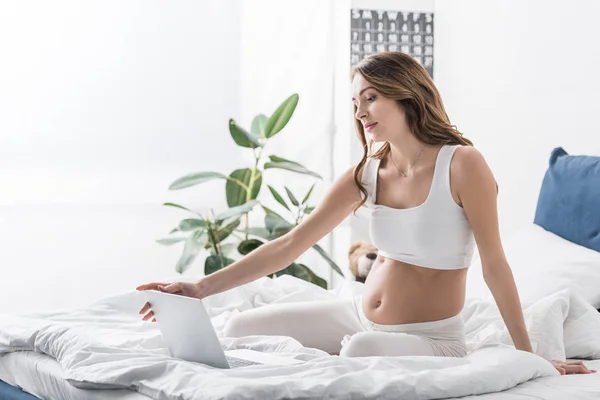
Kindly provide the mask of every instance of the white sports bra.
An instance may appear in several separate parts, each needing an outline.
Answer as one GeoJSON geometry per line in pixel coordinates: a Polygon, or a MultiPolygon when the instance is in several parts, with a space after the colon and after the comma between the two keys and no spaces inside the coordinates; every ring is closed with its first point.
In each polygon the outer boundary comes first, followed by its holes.
{"type": "Polygon", "coordinates": [[[445,270],[459,269],[470,266],[474,251],[475,243],[471,227],[464,211],[453,199],[450,189],[450,163],[455,150],[460,145],[445,145],[439,150],[436,160],[430,192],[425,202],[416,207],[401,209],[375,204],[378,170],[381,159],[367,158],[361,180],[368,194],[365,205],[372,210],[369,231],[371,241],[378,250],[379,255],[422,267],[445,270]]]}

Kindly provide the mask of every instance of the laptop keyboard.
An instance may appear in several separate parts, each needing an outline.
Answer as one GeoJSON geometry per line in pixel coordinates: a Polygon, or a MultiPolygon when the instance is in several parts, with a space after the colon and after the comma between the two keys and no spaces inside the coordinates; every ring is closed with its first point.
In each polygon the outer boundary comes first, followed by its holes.
{"type": "Polygon", "coordinates": [[[256,362],[238,358],[230,356],[226,356],[226,358],[230,366],[230,368],[235,368],[248,366],[257,365],[263,365],[263,364],[256,362]]]}

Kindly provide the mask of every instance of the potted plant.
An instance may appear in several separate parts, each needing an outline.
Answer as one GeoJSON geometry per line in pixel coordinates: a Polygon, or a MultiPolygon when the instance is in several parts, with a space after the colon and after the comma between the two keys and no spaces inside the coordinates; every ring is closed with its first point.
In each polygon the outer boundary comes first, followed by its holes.
{"type": "MultiPolygon", "coordinates": [[[[271,208],[259,202],[257,198],[263,185],[264,172],[270,169],[281,169],[300,174],[322,179],[320,175],[307,169],[299,163],[274,155],[269,155],[267,160],[263,160],[263,152],[270,139],[286,126],[294,112],[299,99],[298,94],[294,94],[284,100],[270,117],[260,114],[253,119],[250,131],[243,129],[233,119],[229,119],[229,133],[237,145],[253,150],[255,161],[251,168],[236,169],[228,175],[210,171],[192,173],[178,179],[169,186],[169,190],[179,190],[216,179],[224,179],[228,209],[216,215],[204,215],[174,203],[164,203],[165,206],[176,207],[193,213],[195,217],[182,220],[170,233],[179,235],[156,240],[159,244],[170,245],[185,241],[183,252],[176,265],[176,272],[183,273],[197,257],[202,248],[209,250],[210,254],[205,260],[204,271],[207,275],[227,266],[234,262],[234,250],[244,256],[262,245],[287,233],[301,222],[304,216],[310,214],[314,208],[307,204],[316,182],[312,185],[300,202],[287,186],[283,186],[289,202],[271,185],[266,185],[274,199],[292,215],[294,221],[289,221],[271,208]],[[265,211],[264,226],[249,226],[249,214],[258,205],[265,211]],[[242,219],[245,224],[240,227],[242,219]]],[[[307,266],[298,262],[294,262],[274,275],[289,274],[327,289],[327,282],[316,274],[307,266]]],[[[339,267],[319,245],[315,244],[312,248],[318,252],[337,273],[344,276],[339,267]]]]}

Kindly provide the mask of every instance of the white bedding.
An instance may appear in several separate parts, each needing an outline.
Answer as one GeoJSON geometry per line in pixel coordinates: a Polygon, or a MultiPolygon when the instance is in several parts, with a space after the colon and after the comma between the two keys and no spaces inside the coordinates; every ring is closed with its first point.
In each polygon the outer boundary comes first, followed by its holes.
{"type": "MultiPolygon", "coordinates": [[[[560,376],[548,361],[536,355],[515,350],[495,305],[488,300],[469,299],[462,313],[466,323],[469,356],[463,359],[428,357],[373,357],[352,359],[330,356],[319,350],[305,348],[291,338],[259,336],[236,339],[224,338],[221,343],[227,348],[251,348],[305,360],[304,364],[282,367],[259,366],[234,370],[219,370],[171,358],[163,343],[155,324],[141,322],[137,312],[144,301],[143,294],[135,291],[104,299],[82,309],[33,314],[25,316],[5,315],[0,316],[0,351],[33,350],[56,358],[69,382],[78,388],[130,388],[154,399],[235,398],[379,398],[423,399],[455,397],[501,391],[530,380],[542,377],[570,378],[560,376]]],[[[556,293],[526,307],[524,312],[534,348],[537,353],[549,359],[600,357],[600,314],[580,297],[567,289],[556,293]]],[[[275,302],[316,300],[352,295],[353,289],[345,285],[333,293],[288,276],[273,280],[266,278],[204,300],[219,334],[227,319],[239,311],[275,302]]]]}
{"type": "MultiPolygon", "coordinates": [[[[20,387],[32,394],[42,399],[63,400],[103,400],[109,398],[113,400],[143,400],[148,398],[142,394],[124,389],[110,390],[89,390],[76,388],[63,379],[63,371],[56,360],[47,355],[30,351],[21,351],[0,355],[0,378],[11,385],[20,387]]],[[[573,374],[566,376],[553,376],[534,379],[502,392],[462,397],[461,400],[521,400],[526,399],[563,400],[571,399],[584,400],[596,400],[600,398],[600,375],[593,374],[573,374]]],[[[590,368],[600,370],[600,360],[590,360],[585,363],[590,368]]]]}

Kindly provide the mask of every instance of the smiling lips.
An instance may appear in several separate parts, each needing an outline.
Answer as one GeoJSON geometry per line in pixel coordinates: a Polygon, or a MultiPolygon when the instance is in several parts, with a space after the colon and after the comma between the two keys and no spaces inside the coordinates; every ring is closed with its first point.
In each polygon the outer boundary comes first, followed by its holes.
{"type": "Polygon", "coordinates": [[[374,122],[376,123],[371,123],[367,124],[364,126],[366,130],[370,130],[378,123],[374,122]]]}

